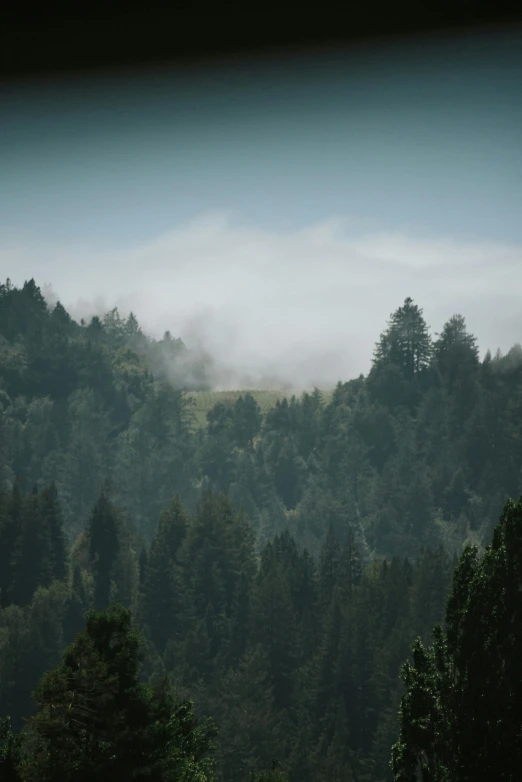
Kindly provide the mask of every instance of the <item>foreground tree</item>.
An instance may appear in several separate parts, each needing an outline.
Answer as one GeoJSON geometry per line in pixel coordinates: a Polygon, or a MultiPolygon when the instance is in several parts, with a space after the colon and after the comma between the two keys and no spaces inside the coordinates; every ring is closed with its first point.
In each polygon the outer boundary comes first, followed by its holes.
{"type": "Polygon", "coordinates": [[[21,737],[13,735],[9,718],[0,718],[0,779],[4,782],[20,782],[21,778],[19,773],[19,769],[21,758],[21,737]]]}
{"type": "Polygon", "coordinates": [[[418,638],[413,647],[413,663],[403,666],[402,676],[406,689],[400,708],[400,737],[391,754],[395,782],[479,782],[494,779],[498,782],[512,782],[519,778],[522,765],[522,679],[520,662],[522,658],[522,500],[516,503],[509,500],[494,531],[492,542],[480,559],[475,548],[467,548],[462,555],[454,574],[452,590],[447,603],[445,632],[440,626],[435,627],[433,647],[426,649],[418,638]]]}
{"type": "Polygon", "coordinates": [[[80,782],[146,779],[151,782],[206,782],[212,779],[211,762],[206,756],[211,744],[211,726],[196,724],[190,702],[176,704],[170,683],[166,678],[154,687],[138,682],[142,656],[140,635],[131,627],[131,614],[120,606],[113,606],[106,612],[90,611],[86,617],[86,628],[65,652],[60,666],[44,675],[35,695],[39,712],[29,721],[26,743],[27,757],[22,767],[23,780],[38,782],[80,782]]]}

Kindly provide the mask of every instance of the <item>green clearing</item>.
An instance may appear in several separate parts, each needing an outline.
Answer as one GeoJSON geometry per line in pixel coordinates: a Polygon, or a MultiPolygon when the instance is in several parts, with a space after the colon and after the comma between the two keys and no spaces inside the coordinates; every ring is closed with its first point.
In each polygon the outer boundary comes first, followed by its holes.
{"type": "MultiPolygon", "coordinates": [[[[303,390],[250,390],[205,391],[188,392],[186,396],[193,400],[194,405],[193,409],[198,427],[203,427],[206,423],[206,414],[216,403],[220,402],[224,404],[234,404],[240,396],[249,393],[255,398],[259,405],[263,414],[272,407],[279,401],[286,397],[289,401],[295,395],[298,399],[304,392],[303,390]]],[[[325,390],[321,389],[325,402],[329,402],[333,392],[331,389],[325,390]]]]}

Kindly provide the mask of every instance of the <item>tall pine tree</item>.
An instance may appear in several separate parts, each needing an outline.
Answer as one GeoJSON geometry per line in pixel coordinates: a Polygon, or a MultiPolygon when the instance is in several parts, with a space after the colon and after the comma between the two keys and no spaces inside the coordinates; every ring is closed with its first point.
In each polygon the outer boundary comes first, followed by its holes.
{"type": "Polygon", "coordinates": [[[107,608],[110,602],[113,568],[118,555],[120,542],[120,520],[117,512],[110,499],[108,483],[105,483],[90,516],[87,532],[89,544],[89,557],[94,578],[94,607],[98,610],[103,610],[107,608]]]}

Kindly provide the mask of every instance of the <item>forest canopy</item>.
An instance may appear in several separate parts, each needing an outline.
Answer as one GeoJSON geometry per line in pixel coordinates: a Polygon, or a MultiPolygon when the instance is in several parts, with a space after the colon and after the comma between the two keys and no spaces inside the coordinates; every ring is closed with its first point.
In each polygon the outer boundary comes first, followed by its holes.
{"type": "MultiPolygon", "coordinates": [[[[82,648],[89,662],[91,692],[106,691],[109,721],[95,730],[81,765],[93,775],[115,755],[103,731],[115,730],[113,720],[138,724],[139,738],[121,737],[139,755],[145,745],[173,749],[187,724],[187,758],[201,764],[201,777],[227,782],[288,778],[291,782],[380,782],[417,779],[461,780],[452,762],[471,763],[462,744],[457,754],[450,735],[457,725],[463,740],[471,742],[457,704],[466,703],[483,721],[476,681],[481,677],[491,693],[510,693],[498,716],[502,726],[515,714],[512,683],[505,678],[517,641],[506,629],[516,614],[519,571],[515,551],[520,529],[520,505],[510,504],[496,527],[507,498],[522,494],[522,347],[483,358],[462,314],[454,314],[433,339],[420,307],[409,298],[393,313],[377,341],[369,375],[340,382],[328,396],[320,389],[284,397],[263,411],[254,392],[243,391],[233,400],[210,404],[203,427],[196,421],[190,392],[208,387],[208,367],[168,332],[159,342],[144,335],[135,316],[122,317],[116,310],[77,324],[59,302],[50,307],[33,279],[19,288],[0,284],[0,719],[0,769],[27,779],[53,779],[46,742],[63,735],[56,762],[60,779],[83,780],[70,750],[86,725],[62,731],[63,708],[52,720],[48,704],[67,703],[67,678],[82,648]],[[109,668],[112,631],[124,642],[126,670],[109,668]],[[482,649],[499,679],[486,678],[472,649],[482,649]],[[211,764],[205,764],[210,740],[208,717],[219,730],[211,764]],[[173,733],[148,732],[159,713],[173,733]],[[417,635],[412,667],[399,672],[417,635]],[[461,685],[458,703],[449,682],[457,671],[461,685]],[[21,756],[33,741],[32,762],[21,756]],[[448,593],[445,630],[431,630],[443,621],[448,593]]],[[[159,761],[142,771],[151,778],[170,779],[159,761]]],[[[505,747],[518,747],[518,736],[504,735],[505,747]]],[[[490,761],[477,756],[476,774],[490,761]]],[[[483,735],[501,741],[491,725],[483,735]]]]}

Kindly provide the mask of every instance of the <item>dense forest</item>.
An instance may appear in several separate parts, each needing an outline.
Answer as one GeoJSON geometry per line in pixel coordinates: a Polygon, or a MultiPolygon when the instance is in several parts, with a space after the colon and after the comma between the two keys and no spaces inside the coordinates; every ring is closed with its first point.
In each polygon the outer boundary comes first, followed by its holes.
{"type": "MultiPolygon", "coordinates": [[[[522,584],[519,546],[522,509],[505,501],[522,493],[522,347],[482,358],[462,315],[454,315],[432,339],[420,308],[409,298],[393,313],[378,340],[369,374],[337,385],[327,404],[319,390],[283,399],[263,414],[251,392],[209,410],[205,427],[196,427],[188,391],[208,387],[208,367],[167,332],[159,342],[144,335],[134,314],[123,319],[117,311],[76,324],[60,303],[50,306],[33,280],[18,288],[0,284],[0,719],[0,760],[16,780],[136,778],[233,782],[284,777],[292,782],[410,782],[422,766],[423,780],[490,779],[496,767],[478,752],[473,768],[466,753],[474,740],[461,713],[485,710],[476,681],[488,682],[504,705],[498,724],[518,714],[508,673],[520,644],[517,630],[504,652],[500,641],[521,611],[514,596],[504,615],[497,607],[522,584]],[[72,761],[96,692],[107,694],[107,722],[83,759],[84,777],[72,761]],[[66,694],[79,660],[87,660],[92,688],[76,717],[65,718],[66,694]],[[129,725],[117,752],[108,738],[119,719],[129,725]],[[400,670],[416,637],[412,666],[400,670]],[[65,743],[51,752],[61,734],[65,743]]],[[[521,738],[501,735],[504,749],[521,738]]],[[[513,779],[506,759],[503,779],[513,779]]],[[[501,740],[491,727],[487,740],[501,740]]]]}

